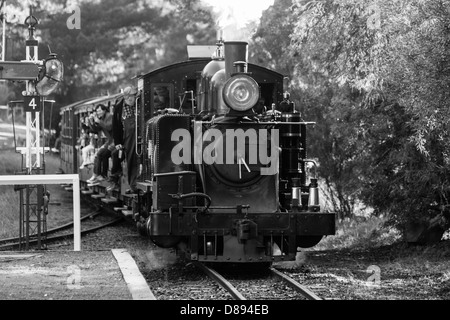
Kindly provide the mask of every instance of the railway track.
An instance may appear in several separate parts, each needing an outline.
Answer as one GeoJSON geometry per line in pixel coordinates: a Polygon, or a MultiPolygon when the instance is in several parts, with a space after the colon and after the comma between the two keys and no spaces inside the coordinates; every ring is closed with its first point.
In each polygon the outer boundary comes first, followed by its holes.
{"type": "Polygon", "coordinates": [[[301,284],[294,279],[290,277],[278,270],[274,268],[270,268],[270,270],[275,277],[277,277],[286,283],[292,288],[303,295],[305,297],[309,300],[324,300],[321,298],[308,288],[305,286],[301,284]]]}
{"type": "Polygon", "coordinates": [[[195,263],[195,266],[199,268],[214,281],[217,283],[229,293],[234,299],[239,300],[246,300],[246,299],[228,280],[219,273],[212,269],[201,263],[195,263]]]}
{"type": "Polygon", "coordinates": [[[263,300],[271,301],[322,300],[317,294],[291,277],[273,268],[249,268],[224,266],[211,266],[197,262],[185,264],[179,262],[171,266],[161,267],[151,270],[144,271],[144,275],[150,288],[158,300],[203,300],[226,301],[263,300]]]}
{"type": "MultiPolygon", "coordinates": [[[[323,300],[308,288],[287,275],[274,268],[270,268],[268,271],[270,276],[259,279],[243,279],[230,281],[228,280],[218,272],[201,263],[195,263],[195,265],[223,288],[236,300],[259,299],[276,299],[277,295],[276,290],[278,287],[275,282],[281,281],[289,286],[294,292],[301,296],[297,297],[311,300],[323,300]]],[[[291,298],[295,298],[295,295],[290,294],[291,298]]]]}
{"type": "MultiPolygon", "coordinates": [[[[118,222],[124,219],[123,217],[114,218],[107,221],[95,221],[95,218],[103,214],[103,210],[97,210],[97,211],[86,215],[80,218],[82,222],[81,236],[109,226],[118,222]]],[[[63,231],[74,226],[72,222],[66,224],[47,230],[47,232],[42,236],[46,243],[60,240],[69,238],[73,238],[73,229],[67,233],[63,231]]],[[[16,248],[24,244],[24,240],[20,241],[20,237],[12,237],[8,238],[0,239],[0,250],[11,249],[16,248]]],[[[28,241],[29,245],[35,245],[38,243],[38,239],[33,237],[28,241]]]]}

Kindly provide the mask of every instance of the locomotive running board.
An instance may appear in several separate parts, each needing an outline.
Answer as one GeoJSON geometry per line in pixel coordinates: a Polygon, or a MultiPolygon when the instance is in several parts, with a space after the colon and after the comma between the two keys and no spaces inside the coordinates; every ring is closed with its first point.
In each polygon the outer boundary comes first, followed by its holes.
{"type": "Polygon", "coordinates": [[[126,217],[126,216],[130,216],[134,213],[133,212],[132,210],[122,210],[122,214],[126,217]]]}
{"type": "Polygon", "coordinates": [[[137,182],[137,187],[145,192],[152,192],[153,184],[152,182],[137,182]]]}
{"type": "Polygon", "coordinates": [[[106,195],[102,193],[98,194],[91,195],[91,197],[95,199],[101,198],[104,198],[106,195]]]}
{"type": "Polygon", "coordinates": [[[109,197],[111,198],[102,198],[101,201],[108,204],[112,203],[116,203],[117,201],[117,199],[113,197],[109,197]]]}

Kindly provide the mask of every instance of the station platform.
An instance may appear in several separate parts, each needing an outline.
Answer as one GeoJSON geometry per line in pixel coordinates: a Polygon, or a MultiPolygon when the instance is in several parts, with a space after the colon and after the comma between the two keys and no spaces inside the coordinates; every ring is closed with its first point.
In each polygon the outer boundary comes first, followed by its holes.
{"type": "Polygon", "coordinates": [[[114,249],[102,251],[45,251],[19,252],[7,251],[0,252],[0,300],[156,300],[131,255],[124,249],[114,249]]]}

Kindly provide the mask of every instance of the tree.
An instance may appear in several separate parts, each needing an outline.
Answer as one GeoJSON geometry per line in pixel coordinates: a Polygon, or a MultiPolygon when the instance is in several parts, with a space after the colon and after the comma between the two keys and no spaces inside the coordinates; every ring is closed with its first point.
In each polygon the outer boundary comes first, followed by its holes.
{"type": "MultiPolygon", "coordinates": [[[[378,211],[391,212],[395,224],[403,228],[411,222],[441,217],[442,231],[449,227],[448,202],[448,132],[447,125],[449,117],[448,104],[449,66],[448,39],[450,14],[447,9],[450,3],[444,0],[424,1],[379,1],[371,3],[358,0],[342,1],[297,1],[294,12],[296,22],[291,44],[293,52],[299,56],[301,66],[298,70],[310,75],[328,78],[333,85],[341,86],[345,85],[360,91],[365,96],[365,103],[360,106],[366,113],[366,125],[359,127],[370,151],[358,154],[359,162],[373,165],[362,172],[364,200],[378,211]]],[[[357,136],[349,135],[350,142],[357,136]]]]}
{"type": "MultiPolygon", "coordinates": [[[[199,1],[184,2],[176,0],[155,2],[143,0],[134,2],[124,0],[116,1],[103,0],[94,2],[81,1],[79,5],[81,20],[80,29],[69,29],[66,23],[72,12],[65,0],[42,0],[35,3],[33,14],[40,20],[35,33],[39,41],[39,59],[49,56],[49,47],[64,64],[64,81],[52,96],[56,102],[53,112],[53,128],[57,128],[60,107],[82,99],[98,95],[117,92],[120,88],[134,81],[133,77],[170,63],[187,59],[186,45],[191,41],[211,44],[215,42],[214,22],[207,12],[201,15],[188,5],[199,1]]],[[[13,0],[10,7],[15,6],[18,10],[28,12],[27,4],[13,0]]],[[[26,28],[22,28],[20,43],[22,47],[21,54],[25,53],[26,28]]],[[[23,87],[16,92],[19,97],[23,87]]],[[[15,21],[22,26],[23,21],[15,21]]],[[[23,55],[16,60],[24,59],[23,55]]]]}
{"type": "Polygon", "coordinates": [[[294,25],[293,16],[291,10],[291,0],[279,0],[274,2],[273,6],[264,11],[257,29],[250,42],[249,46],[251,49],[249,53],[249,62],[265,66],[292,78],[292,72],[295,61],[290,54],[289,50],[290,42],[290,35],[292,34],[294,25]]]}

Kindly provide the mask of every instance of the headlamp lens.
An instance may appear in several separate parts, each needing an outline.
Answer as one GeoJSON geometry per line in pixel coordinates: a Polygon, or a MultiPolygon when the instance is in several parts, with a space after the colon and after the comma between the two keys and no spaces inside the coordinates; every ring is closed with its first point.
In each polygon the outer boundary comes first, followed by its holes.
{"type": "Polygon", "coordinates": [[[228,106],[234,110],[239,111],[245,111],[250,109],[255,106],[258,100],[259,96],[259,87],[256,81],[252,78],[246,75],[239,75],[231,78],[225,83],[223,91],[223,97],[225,102],[228,106]]]}

